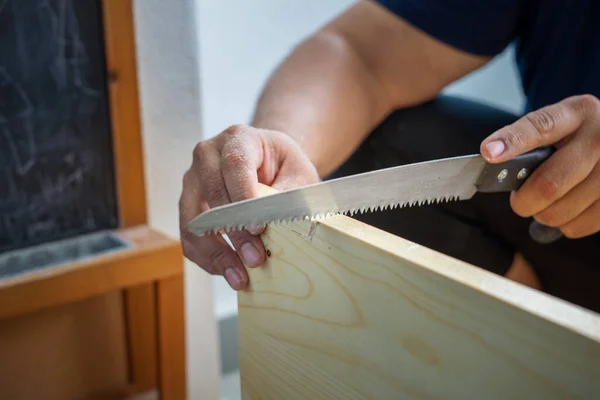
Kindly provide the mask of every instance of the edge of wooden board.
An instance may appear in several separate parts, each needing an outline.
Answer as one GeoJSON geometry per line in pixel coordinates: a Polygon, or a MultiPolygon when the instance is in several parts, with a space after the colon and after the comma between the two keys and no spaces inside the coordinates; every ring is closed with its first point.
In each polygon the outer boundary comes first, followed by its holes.
{"type": "Polygon", "coordinates": [[[296,223],[278,225],[302,235],[309,243],[318,229],[330,229],[341,235],[347,236],[376,248],[381,251],[408,261],[406,268],[418,268],[478,291],[537,317],[554,323],[600,343],[600,314],[568,302],[548,294],[510,280],[506,278],[402,238],[344,215],[338,215],[332,217],[311,222],[307,221],[296,223]]]}
{"type": "MultiPolygon", "coordinates": [[[[409,262],[409,268],[419,268],[492,297],[514,308],[525,311],[538,318],[549,321],[600,343],[600,314],[568,302],[543,292],[518,283],[501,276],[410,241],[344,215],[337,215],[332,217],[313,221],[306,221],[277,225],[293,231],[310,242],[317,229],[330,229],[339,234],[354,238],[393,256],[401,258],[409,262]]],[[[259,183],[259,196],[277,193],[277,190],[259,183]]],[[[238,293],[238,304],[241,296],[244,296],[244,291],[238,293]]],[[[249,271],[251,281],[253,271],[249,271]]]]}

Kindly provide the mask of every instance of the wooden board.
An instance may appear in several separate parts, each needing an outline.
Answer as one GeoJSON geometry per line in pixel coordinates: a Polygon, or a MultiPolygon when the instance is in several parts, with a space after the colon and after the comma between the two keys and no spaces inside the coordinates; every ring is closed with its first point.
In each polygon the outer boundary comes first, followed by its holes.
{"type": "Polygon", "coordinates": [[[146,391],[155,388],[157,384],[158,359],[157,342],[158,344],[157,333],[158,326],[156,313],[156,291],[154,282],[149,282],[128,289],[124,291],[127,322],[130,366],[130,379],[139,391],[146,391]]]}
{"type": "Polygon", "coordinates": [[[124,228],[145,224],[147,220],[146,198],[136,62],[136,49],[132,0],[64,1],[6,0],[0,8],[0,25],[3,29],[0,41],[3,56],[0,60],[0,97],[5,105],[0,110],[0,188],[0,252],[107,229],[124,228]]]}
{"type": "Polygon", "coordinates": [[[15,278],[0,280],[0,319],[5,318],[73,302],[118,289],[131,287],[153,281],[181,275],[183,270],[180,242],[147,227],[138,227],[115,231],[120,237],[134,244],[131,248],[91,259],[55,267],[15,278]]]}
{"type": "Polygon", "coordinates": [[[157,283],[159,334],[159,389],[162,400],[185,400],[187,396],[186,373],[185,321],[184,292],[184,281],[183,276],[180,276],[162,280],[157,283]]]}
{"type": "Polygon", "coordinates": [[[78,302],[17,317],[0,320],[0,399],[33,400],[42,399],[49,400],[88,399],[117,391],[126,388],[128,384],[126,333],[122,296],[119,290],[78,302]]]}
{"type": "Polygon", "coordinates": [[[600,316],[536,291],[340,215],[314,224],[307,222],[268,227],[264,237],[270,257],[266,267],[250,270],[251,287],[239,294],[239,335],[241,382],[244,399],[553,399],[600,399],[600,316]]]}

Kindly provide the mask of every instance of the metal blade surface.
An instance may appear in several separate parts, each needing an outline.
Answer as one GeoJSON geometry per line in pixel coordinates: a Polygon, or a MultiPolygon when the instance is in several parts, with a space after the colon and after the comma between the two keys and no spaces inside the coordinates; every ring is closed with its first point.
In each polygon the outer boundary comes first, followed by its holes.
{"type": "Polygon", "coordinates": [[[487,162],[479,155],[471,155],[444,159],[395,167],[344,177],[281,192],[271,195],[242,201],[214,208],[198,216],[189,223],[189,230],[196,235],[244,229],[250,226],[289,222],[304,219],[318,219],[341,213],[352,215],[358,212],[369,212],[391,208],[429,204],[439,202],[470,199],[476,192],[476,183],[487,162]]]}

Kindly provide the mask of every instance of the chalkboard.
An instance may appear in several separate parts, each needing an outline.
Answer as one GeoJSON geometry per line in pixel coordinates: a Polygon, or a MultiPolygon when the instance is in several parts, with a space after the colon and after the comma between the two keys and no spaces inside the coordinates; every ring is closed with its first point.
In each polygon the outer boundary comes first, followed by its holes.
{"type": "Polygon", "coordinates": [[[118,226],[118,219],[112,148],[101,4],[100,0],[0,0],[0,252],[118,226]]]}

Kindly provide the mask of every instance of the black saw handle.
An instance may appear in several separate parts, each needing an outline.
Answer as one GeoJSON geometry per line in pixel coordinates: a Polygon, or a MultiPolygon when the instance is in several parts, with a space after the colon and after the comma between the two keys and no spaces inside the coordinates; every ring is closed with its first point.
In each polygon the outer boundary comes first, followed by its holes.
{"type": "MultiPolygon", "coordinates": [[[[508,192],[519,189],[533,172],[538,167],[553,154],[555,150],[549,147],[543,147],[516,157],[503,163],[497,164],[488,164],[484,170],[477,184],[477,188],[479,192],[487,193],[508,192]]],[[[549,244],[559,239],[563,236],[561,231],[557,228],[549,227],[534,221],[530,224],[529,233],[533,240],[542,244],[549,244]]]]}

